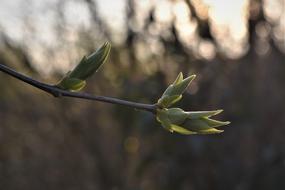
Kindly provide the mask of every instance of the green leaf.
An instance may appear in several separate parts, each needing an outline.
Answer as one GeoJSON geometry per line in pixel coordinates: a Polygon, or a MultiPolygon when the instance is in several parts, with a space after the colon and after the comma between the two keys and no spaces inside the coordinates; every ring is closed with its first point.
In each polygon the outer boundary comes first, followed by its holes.
{"type": "Polygon", "coordinates": [[[201,130],[198,132],[196,133],[199,134],[205,135],[210,134],[218,134],[224,132],[223,130],[218,130],[214,128],[210,128],[212,129],[201,130]]]}
{"type": "Polygon", "coordinates": [[[172,96],[162,96],[158,101],[158,105],[163,108],[166,108],[174,104],[179,101],[182,97],[182,95],[176,95],[172,96]]]}
{"type": "Polygon", "coordinates": [[[218,114],[222,112],[224,110],[216,110],[212,111],[200,111],[186,112],[188,114],[188,118],[191,119],[195,119],[205,117],[210,117],[218,114]]]}
{"type": "Polygon", "coordinates": [[[224,123],[224,121],[220,121],[208,118],[202,118],[203,122],[204,121],[210,126],[214,128],[221,127],[219,126],[224,126],[230,124],[230,122],[229,121],[225,121],[224,123]]]}
{"type": "Polygon", "coordinates": [[[87,83],[83,80],[75,78],[71,78],[67,77],[68,78],[65,78],[61,81],[60,82],[57,86],[62,89],[66,90],[75,91],[80,91],[86,84],[87,83]]]}
{"type": "Polygon", "coordinates": [[[220,133],[224,131],[222,130],[218,130],[208,125],[208,124],[204,119],[203,117],[202,119],[198,119],[188,120],[183,124],[183,128],[184,127],[192,131],[194,131],[198,133],[199,134],[211,134],[220,133]]]}
{"type": "Polygon", "coordinates": [[[183,80],[183,74],[184,73],[180,72],[177,77],[175,81],[174,80],[173,85],[175,85],[179,83],[183,80]]]}
{"type": "Polygon", "coordinates": [[[187,135],[197,134],[197,132],[191,131],[185,128],[181,127],[177,125],[171,124],[171,129],[176,132],[180,134],[187,135]]]}

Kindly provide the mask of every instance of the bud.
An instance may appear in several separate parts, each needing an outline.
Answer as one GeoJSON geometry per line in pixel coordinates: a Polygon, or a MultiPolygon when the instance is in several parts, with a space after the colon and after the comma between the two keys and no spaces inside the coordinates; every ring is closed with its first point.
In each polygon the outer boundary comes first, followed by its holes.
{"type": "Polygon", "coordinates": [[[183,78],[183,74],[180,72],[176,79],[165,91],[162,96],[158,101],[158,105],[163,108],[166,108],[170,106],[178,101],[182,98],[182,95],[190,84],[192,80],[196,77],[196,75],[192,75],[184,79],[183,78]]]}
{"type": "Polygon", "coordinates": [[[78,65],[71,71],[70,76],[72,78],[77,78],[83,80],[85,80],[97,71],[101,65],[103,65],[107,59],[108,56],[110,52],[111,47],[110,43],[106,42],[99,48],[99,49],[90,55],[88,57],[84,56],[78,65]]]}
{"type": "Polygon", "coordinates": [[[99,49],[90,55],[86,57],[87,56],[84,56],[77,66],[71,71],[66,74],[56,86],[62,89],[67,90],[72,90],[77,89],[74,91],[78,91],[80,90],[84,87],[86,83],[85,80],[89,77],[93,75],[100,67],[100,66],[104,64],[110,52],[111,47],[110,43],[106,42],[99,48],[99,49]]]}
{"type": "Polygon", "coordinates": [[[222,110],[209,111],[187,112],[186,112],[179,108],[172,108],[168,109],[164,108],[165,109],[158,109],[157,112],[157,120],[161,123],[164,128],[171,132],[175,132],[186,135],[195,134],[214,134],[223,132],[223,130],[219,130],[215,128],[222,126],[227,125],[231,122],[226,122],[210,119],[209,117],[216,115],[222,112],[222,110]]]}

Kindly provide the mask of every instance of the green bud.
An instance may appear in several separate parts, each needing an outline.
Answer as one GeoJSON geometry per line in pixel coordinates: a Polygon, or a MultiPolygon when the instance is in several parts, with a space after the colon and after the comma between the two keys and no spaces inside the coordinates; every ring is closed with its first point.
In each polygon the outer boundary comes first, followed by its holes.
{"type": "Polygon", "coordinates": [[[206,111],[186,112],[179,108],[174,108],[166,109],[168,108],[164,108],[162,109],[158,109],[157,112],[157,120],[161,123],[164,128],[171,132],[175,132],[186,135],[195,134],[215,134],[223,132],[223,130],[219,130],[215,128],[222,126],[227,125],[231,122],[216,121],[218,120],[209,119],[208,117],[215,115],[222,112],[222,110],[210,111],[206,111]]]}
{"type": "Polygon", "coordinates": [[[168,131],[173,132],[173,130],[171,128],[171,123],[169,119],[165,109],[159,109],[158,108],[156,117],[157,121],[159,121],[164,128],[165,129],[168,131]]]}
{"type": "Polygon", "coordinates": [[[71,71],[70,76],[72,78],[77,78],[83,80],[85,80],[97,71],[101,65],[103,65],[107,58],[110,52],[111,47],[110,43],[106,42],[99,48],[99,49],[90,55],[88,57],[84,56],[78,65],[71,71]]]}
{"type": "Polygon", "coordinates": [[[60,88],[65,90],[78,91],[82,89],[86,84],[85,80],[97,71],[102,64],[106,61],[108,56],[110,52],[111,47],[110,43],[106,42],[97,50],[97,51],[90,55],[88,57],[84,56],[77,66],[71,71],[66,74],[56,86],[60,88]]]}
{"type": "Polygon", "coordinates": [[[197,76],[193,75],[192,75],[184,79],[183,78],[183,74],[180,72],[176,79],[165,91],[162,96],[158,101],[158,105],[163,108],[166,108],[170,106],[178,101],[182,98],[182,95],[190,84],[192,80],[197,76]]]}

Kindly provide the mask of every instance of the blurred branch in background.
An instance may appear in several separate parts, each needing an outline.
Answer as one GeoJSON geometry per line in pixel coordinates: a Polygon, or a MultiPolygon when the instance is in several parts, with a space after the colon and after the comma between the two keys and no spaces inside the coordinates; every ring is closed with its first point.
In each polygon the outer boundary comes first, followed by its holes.
{"type": "Polygon", "coordinates": [[[18,4],[13,1],[1,1],[0,24],[2,33],[0,41],[1,63],[19,70],[27,71],[33,78],[39,75],[45,80],[56,82],[61,74],[75,65],[86,52],[90,52],[108,38],[114,44],[109,63],[92,78],[87,89],[95,93],[106,94],[141,102],[155,102],[180,70],[185,74],[200,73],[179,104],[184,110],[213,109],[221,107],[226,111],[223,116],[233,122],[231,127],[221,136],[183,138],[163,133],[150,115],[118,107],[113,108],[99,104],[95,106],[89,102],[63,100],[55,101],[17,83],[0,75],[0,121],[0,186],[5,189],[195,189],[226,189],[284,189],[284,165],[285,125],[284,96],[285,69],[284,0],[259,0],[219,1],[183,0],[141,1],[137,0],[75,1],[22,1],[18,4]]]}

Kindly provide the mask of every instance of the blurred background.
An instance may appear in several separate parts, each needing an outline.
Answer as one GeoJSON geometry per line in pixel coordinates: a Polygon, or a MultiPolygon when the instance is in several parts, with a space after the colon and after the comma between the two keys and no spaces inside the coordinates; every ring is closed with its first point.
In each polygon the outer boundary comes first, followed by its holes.
{"type": "Polygon", "coordinates": [[[63,74],[74,67],[84,55],[91,53],[105,41],[110,41],[113,46],[108,62],[89,81],[85,91],[93,94],[110,96],[145,103],[154,103],[181,70],[186,75],[196,73],[197,77],[185,94],[183,100],[176,105],[188,110],[206,110],[225,109],[218,119],[232,121],[231,126],[224,127],[225,132],[219,135],[197,136],[186,136],[169,133],[162,128],[151,114],[124,107],[96,102],[66,98],[56,99],[49,95],[0,72],[0,190],[55,190],[98,190],[218,190],[285,189],[285,87],[285,11],[284,0],[145,0],[12,0],[2,0],[0,4],[0,63],[9,66],[38,80],[50,83],[57,82],[63,74]]]}

